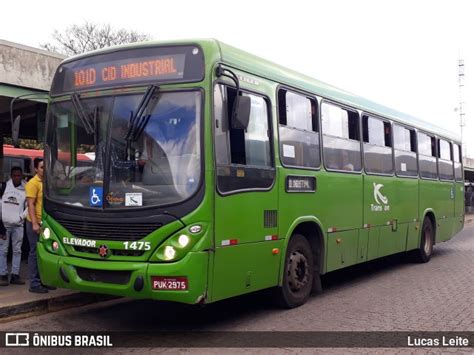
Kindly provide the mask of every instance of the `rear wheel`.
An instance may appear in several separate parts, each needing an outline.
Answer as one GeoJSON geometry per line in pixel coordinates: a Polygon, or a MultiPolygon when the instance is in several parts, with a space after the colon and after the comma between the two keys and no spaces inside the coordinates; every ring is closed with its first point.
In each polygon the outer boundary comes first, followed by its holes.
{"type": "Polygon", "coordinates": [[[306,238],[299,234],[295,234],[291,238],[289,242],[285,258],[285,263],[283,281],[282,286],[277,288],[275,297],[278,304],[285,308],[292,308],[297,307],[305,303],[309,297],[311,293],[314,280],[314,267],[312,250],[310,245],[306,238]]]}
{"type": "Polygon", "coordinates": [[[415,249],[414,258],[415,261],[421,263],[425,263],[429,261],[431,257],[434,243],[434,236],[435,238],[434,229],[431,221],[429,218],[425,218],[422,227],[420,245],[416,251],[415,249]]]}

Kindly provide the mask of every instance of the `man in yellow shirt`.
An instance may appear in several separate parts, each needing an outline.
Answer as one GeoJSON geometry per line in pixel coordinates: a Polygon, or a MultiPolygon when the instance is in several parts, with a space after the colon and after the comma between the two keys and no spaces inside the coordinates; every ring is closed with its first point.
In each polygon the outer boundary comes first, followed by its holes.
{"type": "Polygon", "coordinates": [[[44,163],[42,158],[35,158],[34,164],[36,175],[25,185],[25,192],[28,208],[28,214],[26,223],[26,227],[30,250],[28,260],[30,286],[29,291],[36,293],[47,293],[49,289],[54,289],[54,288],[42,285],[41,282],[37,261],[36,248],[40,232],[43,196],[43,176],[44,172],[43,167],[44,163]]]}

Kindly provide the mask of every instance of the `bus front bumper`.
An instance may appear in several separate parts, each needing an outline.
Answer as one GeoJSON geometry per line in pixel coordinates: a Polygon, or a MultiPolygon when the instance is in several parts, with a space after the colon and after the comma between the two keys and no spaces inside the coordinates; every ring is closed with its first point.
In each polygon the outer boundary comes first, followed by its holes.
{"type": "Polygon", "coordinates": [[[115,261],[99,261],[68,256],[60,256],[52,254],[46,250],[42,243],[37,243],[38,262],[41,279],[44,284],[57,287],[77,290],[84,292],[99,293],[136,298],[172,301],[193,304],[205,302],[207,288],[208,252],[190,252],[181,260],[170,263],[129,262],[115,261]],[[177,281],[179,289],[171,290],[162,288],[175,287],[177,281]],[[185,279],[187,283],[187,289],[183,289],[183,283],[185,279]],[[157,278],[162,281],[156,282],[157,278]]]}

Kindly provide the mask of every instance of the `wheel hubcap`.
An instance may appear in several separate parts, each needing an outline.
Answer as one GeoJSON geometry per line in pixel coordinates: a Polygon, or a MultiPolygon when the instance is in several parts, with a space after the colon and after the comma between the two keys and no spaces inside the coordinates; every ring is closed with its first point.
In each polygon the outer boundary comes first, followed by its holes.
{"type": "Polygon", "coordinates": [[[308,262],[305,256],[300,251],[296,251],[291,254],[289,261],[288,274],[288,283],[291,291],[296,292],[300,290],[308,283],[309,273],[309,267],[308,262]]]}
{"type": "Polygon", "coordinates": [[[424,250],[424,251],[426,255],[430,255],[431,253],[431,234],[429,230],[425,230],[424,250]]]}

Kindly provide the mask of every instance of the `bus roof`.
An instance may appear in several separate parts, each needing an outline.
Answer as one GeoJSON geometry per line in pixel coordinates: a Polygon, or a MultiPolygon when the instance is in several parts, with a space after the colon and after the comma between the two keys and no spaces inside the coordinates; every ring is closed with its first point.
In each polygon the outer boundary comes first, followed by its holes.
{"type": "Polygon", "coordinates": [[[16,148],[12,145],[4,144],[3,147],[3,152],[4,156],[18,156],[31,158],[33,159],[38,157],[43,158],[43,150],[32,149],[22,148],[16,148]]]}
{"type": "MultiPolygon", "coordinates": [[[[95,54],[113,52],[121,49],[130,48],[138,48],[162,45],[197,44],[218,52],[218,58],[224,63],[252,74],[278,82],[305,91],[307,91],[369,113],[397,121],[440,136],[460,142],[460,135],[412,116],[374,102],[289,69],[214,39],[189,39],[191,40],[167,41],[153,41],[129,44],[102,49],[68,58],[63,62],[67,62],[95,54]]],[[[209,66],[212,63],[205,63],[209,66]]]]}

